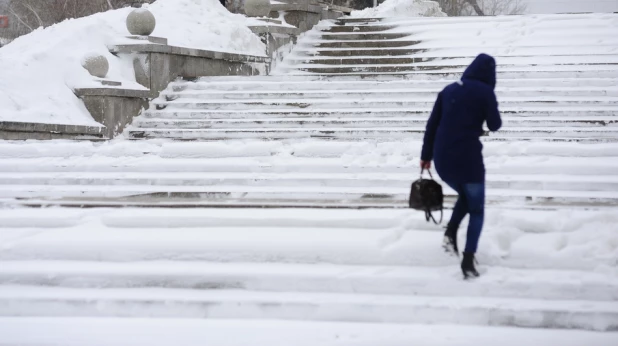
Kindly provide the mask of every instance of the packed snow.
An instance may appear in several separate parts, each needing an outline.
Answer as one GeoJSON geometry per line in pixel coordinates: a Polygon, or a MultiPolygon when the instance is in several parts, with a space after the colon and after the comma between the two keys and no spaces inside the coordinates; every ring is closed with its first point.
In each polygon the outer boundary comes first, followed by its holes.
{"type": "MultiPolygon", "coordinates": [[[[107,47],[116,43],[128,43],[126,37],[130,35],[126,28],[125,19],[133,8],[123,8],[78,19],[65,21],[44,29],[40,29],[17,39],[0,50],[0,69],[2,73],[0,80],[0,121],[33,122],[56,124],[87,125],[97,126],[82,102],[73,93],[74,88],[102,86],[80,65],[84,55],[99,54],[107,57],[110,67],[107,79],[123,82],[123,88],[144,90],[142,86],[136,83],[131,61],[112,55],[107,47]]],[[[265,46],[247,26],[255,23],[255,19],[229,13],[217,0],[159,0],[148,7],[157,20],[157,26],[152,35],[167,38],[170,45],[209,50],[264,56],[265,46]]]]}
{"type": "Polygon", "coordinates": [[[434,1],[418,0],[387,0],[375,8],[367,8],[363,10],[353,11],[350,15],[350,17],[357,18],[374,18],[397,17],[439,17],[446,16],[446,14],[442,12],[438,3],[434,1]]]}

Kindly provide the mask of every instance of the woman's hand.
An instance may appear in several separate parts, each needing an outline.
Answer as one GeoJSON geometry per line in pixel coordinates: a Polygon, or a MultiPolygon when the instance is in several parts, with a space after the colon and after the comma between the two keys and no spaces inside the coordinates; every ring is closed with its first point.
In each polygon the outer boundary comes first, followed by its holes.
{"type": "Polygon", "coordinates": [[[424,169],[429,170],[431,167],[431,161],[422,161],[421,159],[420,165],[421,169],[424,169]]]}

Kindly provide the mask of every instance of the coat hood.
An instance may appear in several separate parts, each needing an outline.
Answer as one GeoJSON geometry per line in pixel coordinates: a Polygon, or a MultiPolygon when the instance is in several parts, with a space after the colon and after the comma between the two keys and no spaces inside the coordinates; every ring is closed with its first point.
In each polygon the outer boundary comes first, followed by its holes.
{"type": "Polygon", "coordinates": [[[469,79],[480,81],[489,85],[494,89],[496,85],[496,64],[495,60],[492,56],[485,54],[479,54],[475,59],[467,68],[462,76],[462,80],[469,79]]]}

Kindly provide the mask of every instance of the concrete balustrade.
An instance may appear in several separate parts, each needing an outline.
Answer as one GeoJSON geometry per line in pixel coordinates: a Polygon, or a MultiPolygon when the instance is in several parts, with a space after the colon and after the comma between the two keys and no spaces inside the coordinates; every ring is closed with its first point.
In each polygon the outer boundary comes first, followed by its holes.
{"type": "Polygon", "coordinates": [[[122,57],[127,57],[132,60],[136,81],[148,90],[139,90],[122,88],[122,83],[106,79],[109,69],[109,63],[105,56],[94,54],[84,57],[82,65],[102,87],[77,88],[73,91],[82,100],[94,120],[100,123],[102,127],[81,127],[75,128],[62,125],[54,125],[22,123],[17,130],[14,124],[0,124],[0,139],[30,139],[81,138],[85,139],[112,138],[120,134],[133,118],[149,107],[149,101],[156,97],[173,81],[179,78],[188,79],[210,76],[229,76],[233,75],[248,76],[270,73],[271,65],[281,60],[284,55],[292,49],[299,34],[310,29],[322,19],[338,18],[345,14],[341,9],[335,11],[304,1],[293,4],[281,4],[271,5],[270,0],[248,0],[245,7],[247,15],[259,18],[264,24],[249,27],[266,45],[265,56],[256,56],[235,54],[169,45],[167,38],[151,36],[156,27],[156,17],[146,9],[136,9],[127,16],[126,26],[133,43],[109,46],[110,53],[122,57]],[[281,23],[280,17],[288,23],[281,23]]]}

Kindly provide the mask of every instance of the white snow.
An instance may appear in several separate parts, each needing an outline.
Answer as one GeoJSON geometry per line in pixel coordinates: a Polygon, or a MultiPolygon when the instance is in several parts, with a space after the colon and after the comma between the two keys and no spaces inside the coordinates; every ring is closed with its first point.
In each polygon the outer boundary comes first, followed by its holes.
{"type": "MultiPolygon", "coordinates": [[[[123,288],[144,287],[153,282],[159,282],[161,288],[187,289],[217,284],[218,289],[234,289],[240,287],[249,290],[269,292],[291,292],[301,290],[308,293],[327,292],[342,294],[354,293],[380,295],[384,294],[405,295],[451,296],[453,292],[470,297],[482,297],[490,290],[492,297],[566,300],[571,299],[597,301],[618,300],[618,290],[608,290],[607,285],[618,288],[618,278],[599,273],[573,270],[529,269],[506,268],[495,266],[485,267],[485,275],[477,280],[475,285],[469,285],[458,276],[458,268],[447,266],[441,268],[416,266],[340,265],[325,263],[300,264],[296,263],[253,263],[239,262],[233,263],[189,261],[99,262],[93,261],[6,261],[0,269],[0,280],[9,281],[13,285],[34,285],[39,286],[52,285],[73,288],[123,288]]],[[[15,291],[11,289],[2,293],[15,296],[15,291]]]]}
{"type": "Polygon", "coordinates": [[[601,333],[582,331],[566,331],[496,327],[488,328],[469,326],[437,325],[400,325],[357,323],[258,321],[179,319],[124,319],[90,318],[0,318],[1,341],[7,345],[34,346],[107,346],[113,345],[136,346],[201,346],[205,345],[228,346],[373,346],[377,345],[400,346],[471,346],[499,344],[503,346],[546,346],[550,345],[571,346],[591,345],[598,346],[615,346],[617,333],[601,333]]]}
{"type": "MultiPolygon", "coordinates": [[[[486,325],[613,330],[618,322],[616,259],[618,255],[617,217],[613,211],[588,211],[581,209],[550,211],[500,209],[489,207],[478,259],[483,276],[473,283],[461,281],[458,259],[444,254],[440,249],[442,228],[426,223],[418,211],[396,210],[126,209],[119,210],[39,209],[0,210],[0,316],[103,317],[211,318],[273,319],[313,321],[362,322],[435,324],[446,323],[465,326],[486,325]]],[[[29,343],[28,336],[16,333],[11,336],[20,344],[29,343]]],[[[0,320],[0,329],[15,322],[10,319],[0,320]]],[[[57,341],[71,336],[62,333],[57,341]]]]}
{"type": "MultiPolygon", "coordinates": [[[[502,110],[527,111],[517,115],[505,113],[505,130],[527,126],[531,141],[486,142],[484,149],[488,185],[486,218],[478,254],[481,277],[472,282],[462,280],[459,259],[446,255],[441,248],[443,228],[426,222],[422,213],[405,209],[258,209],[125,208],[121,209],[19,208],[15,196],[49,196],[79,202],[133,191],[156,192],[161,197],[141,196],[103,200],[120,203],[131,202],[226,203],[229,208],[237,195],[242,202],[300,198],[304,202],[330,191],[337,206],[355,204],[354,194],[392,194],[406,198],[410,182],[418,176],[419,138],[356,141],[308,139],[301,140],[181,142],[163,140],[127,141],[120,139],[104,143],[59,141],[0,143],[0,193],[9,207],[0,210],[0,317],[0,344],[39,345],[213,344],[218,345],[460,345],[586,345],[613,346],[618,336],[618,216],[616,210],[618,154],[616,142],[568,143],[538,140],[533,130],[561,129],[572,134],[583,127],[560,122],[571,119],[607,121],[602,125],[583,124],[586,139],[614,130],[615,71],[591,70],[593,76],[552,72],[549,79],[530,72],[535,68],[522,65],[523,77],[501,78],[498,89],[502,110]],[[168,196],[169,191],[203,192],[221,190],[232,195],[168,196]],[[597,333],[563,330],[531,330],[524,327],[585,329],[611,332],[597,333]],[[521,105],[521,101],[549,98],[550,105],[521,105]],[[598,105],[568,103],[595,100],[605,102],[598,105]],[[547,203],[535,203],[542,196],[551,198],[547,203]],[[546,119],[550,125],[529,122],[546,119]]],[[[335,128],[333,120],[390,118],[426,119],[430,98],[395,96],[405,88],[430,94],[450,81],[396,80],[389,76],[318,82],[316,77],[281,76],[252,78],[205,78],[196,83],[174,82],[175,86],[188,86],[189,100],[215,100],[231,109],[162,109],[149,114],[155,118],[135,120],[181,125],[194,120],[209,127],[217,122],[253,121],[264,131],[276,121],[256,106],[240,110],[253,90],[279,92],[313,90],[313,99],[324,105],[326,128],[335,128]],[[374,115],[362,99],[398,101],[374,105],[374,115]],[[406,105],[411,100],[427,101],[427,105],[406,105]],[[394,115],[413,108],[422,113],[394,115]],[[219,92],[232,90],[227,99],[219,92]]],[[[576,44],[590,41],[585,35],[596,34],[597,41],[577,50],[587,54],[582,62],[604,50],[612,54],[613,16],[540,16],[521,18],[412,18],[403,29],[420,36],[429,47],[449,47],[451,56],[458,56],[447,31],[459,30],[472,41],[497,45],[503,54],[517,56],[526,42],[547,46],[560,32],[576,44]]],[[[290,112],[314,118],[305,123],[319,123],[315,108],[279,107],[272,112],[282,120],[290,112]]],[[[552,46],[529,51],[529,55],[546,55],[552,46]]],[[[276,97],[253,93],[254,99],[275,101],[276,97]]],[[[466,237],[464,222],[458,238],[462,248],[466,237]]],[[[564,61],[558,58],[538,59],[551,64],[564,61]]],[[[527,62],[522,58],[504,58],[509,63],[527,62]]],[[[287,95],[287,102],[301,101],[299,97],[287,95]]]]}
{"type": "Polygon", "coordinates": [[[606,12],[618,12],[618,0],[524,0],[527,5],[526,13],[532,14],[545,13],[560,13],[593,12],[601,13],[606,12]]]}
{"type": "MultiPolygon", "coordinates": [[[[124,8],[74,20],[68,20],[19,38],[0,50],[0,70],[2,74],[0,81],[0,121],[33,122],[98,126],[87,111],[83,103],[73,93],[73,88],[102,86],[80,64],[85,55],[99,54],[105,56],[111,64],[107,79],[123,82],[123,88],[145,89],[136,83],[131,61],[114,56],[108,50],[108,46],[118,43],[127,43],[129,34],[124,21],[132,8],[124,8]]],[[[265,47],[258,37],[249,30],[247,25],[254,24],[256,20],[230,13],[222,7],[218,0],[159,0],[148,7],[157,20],[157,26],[152,35],[168,38],[169,45],[263,56],[265,47]]]]}
{"type": "MultiPolygon", "coordinates": [[[[334,263],[352,265],[454,266],[457,261],[446,256],[438,249],[441,239],[440,227],[427,224],[420,213],[412,211],[268,210],[245,210],[240,216],[237,210],[216,210],[133,209],[104,211],[44,210],[0,210],[1,225],[0,230],[0,259],[7,261],[37,260],[110,261],[181,260],[228,262],[270,262],[272,258],[284,263],[334,263]]],[[[616,259],[618,255],[618,235],[615,230],[618,216],[612,211],[591,211],[575,210],[543,211],[497,209],[489,208],[479,255],[482,264],[512,268],[579,270],[595,271],[616,277],[616,259]]],[[[466,235],[462,232],[462,244],[466,235]]]]}
{"type": "Polygon", "coordinates": [[[373,18],[396,17],[437,17],[446,16],[446,14],[442,12],[438,3],[434,1],[418,0],[387,0],[375,8],[367,8],[363,10],[353,11],[349,16],[353,18],[373,18]]]}

